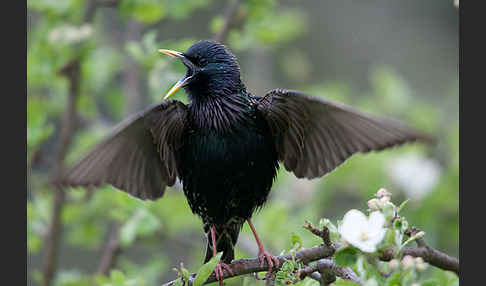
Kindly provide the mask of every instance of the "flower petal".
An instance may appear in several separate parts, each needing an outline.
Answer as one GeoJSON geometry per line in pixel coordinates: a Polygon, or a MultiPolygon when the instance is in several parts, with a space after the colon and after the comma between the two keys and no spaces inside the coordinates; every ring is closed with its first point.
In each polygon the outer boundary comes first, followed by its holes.
{"type": "Polygon", "coordinates": [[[370,232],[368,242],[375,244],[375,246],[379,244],[383,239],[385,235],[387,230],[384,228],[377,232],[371,233],[370,232]]]}
{"type": "Polygon", "coordinates": [[[343,219],[343,222],[347,221],[351,221],[358,224],[365,223],[366,223],[367,219],[367,217],[361,211],[354,209],[350,209],[345,215],[343,219]]]}
{"type": "Polygon", "coordinates": [[[376,250],[376,244],[373,242],[369,240],[367,241],[361,242],[357,245],[354,245],[364,252],[369,252],[369,253],[377,251],[376,250]]]}
{"type": "Polygon", "coordinates": [[[357,210],[353,209],[346,213],[340,226],[338,230],[342,237],[349,242],[359,239],[360,234],[363,227],[366,227],[367,223],[367,219],[365,215],[361,212],[357,210]]]}
{"type": "Polygon", "coordinates": [[[357,246],[361,243],[361,239],[363,231],[366,231],[367,223],[367,218],[363,213],[358,210],[352,209],[346,213],[340,226],[338,231],[343,239],[352,245],[357,246]]]}
{"type": "Polygon", "coordinates": [[[373,232],[375,231],[379,231],[384,227],[385,221],[385,217],[382,213],[378,211],[375,211],[371,213],[368,220],[368,225],[369,229],[373,232]]]}

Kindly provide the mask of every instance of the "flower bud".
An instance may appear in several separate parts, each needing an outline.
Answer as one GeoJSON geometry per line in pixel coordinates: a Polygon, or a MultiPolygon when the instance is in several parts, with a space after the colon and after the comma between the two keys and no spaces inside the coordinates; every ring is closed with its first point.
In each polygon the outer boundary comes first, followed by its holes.
{"type": "Polygon", "coordinates": [[[388,262],[388,266],[390,269],[394,269],[398,268],[399,264],[399,261],[396,259],[392,259],[392,260],[388,262]]]}
{"type": "Polygon", "coordinates": [[[413,235],[412,237],[414,240],[424,237],[425,233],[424,231],[419,231],[419,232],[413,235]]]}
{"type": "Polygon", "coordinates": [[[404,256],[401,262],[402,266],[405,270],[413,267],[415,263],[414,262],[414,258],[412,256],[408,255],[407,255],[405,256],[404,256]]]}
{"type": "Polygon", "coordinates": [[[427,264],[423,263],[424,264],[417,264],[416,266],[417,270],[421,272],[425,270],[427,268],[427,264]]]}
{"type": "Polygon", "coordinates": [[[380,198],[380,202],[389,202],[391,200],[391,196],[387,195],[384,196],[380,198]]]}
{"type": "Polygon", "coordinates": [[[387,190],[383,188],[382,188],[378,190],[376,194],[377,199],[378,198],[381,198],[385,196],[390,196],[390,198],[392,194],[387,190]]]}
{"type": "Polygon", "coordinates": [[[372,199],[370,199],[367,203],[368,207],[371,211],[375,211],[380,210],[380,203],[378,199],[374,198],[372,199]]]}
{"type": "Polygon", "coordinates": [[[427,265],[421,257],[416,257],[415,260],[415,264],[418,271],[424,271],[427,267],[427,265]]]}

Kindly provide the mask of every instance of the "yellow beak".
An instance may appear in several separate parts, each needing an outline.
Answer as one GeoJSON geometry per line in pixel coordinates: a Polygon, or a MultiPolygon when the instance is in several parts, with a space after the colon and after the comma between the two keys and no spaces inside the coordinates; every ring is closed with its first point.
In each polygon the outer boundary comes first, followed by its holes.
{"type": "Polygon", "coordinates": [[[186,78],[184,78],[180,80],[169,90],[169,92],[165,95],[164,100],[168,99],[171,95],[178,91],[185,83],[186,82],[186,78]]]}
{"type": "Polygon", "coordinates": [[[180,58],[184,57],[182,53],[176,51],[164,49],[160,49],[158,50],[159,52],[172,57],[180,58]]]}
{"type": "MultiPolygon", "coordinates": [[[[164,100],[168,98],[182,87],[189,82],[192,77],[192,76],[188,77],[183,78],[176,83],[169,91],[166,95],[165,94],[164,100]]],[[[170,56],[170,57],[179,58],[183,61],[187,61],[182,53],[176,51],[164,49],[159,49],[158,51],[163,54],[170,56]]]]}

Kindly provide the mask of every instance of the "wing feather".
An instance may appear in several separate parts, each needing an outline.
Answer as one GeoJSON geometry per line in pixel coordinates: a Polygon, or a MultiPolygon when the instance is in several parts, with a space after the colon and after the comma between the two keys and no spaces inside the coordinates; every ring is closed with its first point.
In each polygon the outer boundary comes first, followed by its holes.
{"type": "Polygon", "coordinates": [[[98,187],[106,184],[110,184],[127,193],[141,199],[156,199],[162,196],[166,187],[175,184],[177,173],[174,153],[181,144],[185,121],[186,111],[185,105],[177,101],[167,101],[160,104],[153,105],[143,111],[133,115],[123,121],[116,126],[107,138],[97,145],[81,160],[63,173],[59,182],[66,186],[98,187]]]}
{"type": "Polygon", "coordinates": [[[354,109],[343,104],[307,95],[297,91],[277,89],[268,92],[264,97],[259,98],[257,108],[266,120],[272,133],[280,159],[288,171],[292,171],[298,177],[314,178],[323,176],[332,171],[355,153],[362,152],[376,151],[408,142],[418,140],[430,143],[434,141],[431,137],[406,127],[396,121],[377,117],[354,109]]]}

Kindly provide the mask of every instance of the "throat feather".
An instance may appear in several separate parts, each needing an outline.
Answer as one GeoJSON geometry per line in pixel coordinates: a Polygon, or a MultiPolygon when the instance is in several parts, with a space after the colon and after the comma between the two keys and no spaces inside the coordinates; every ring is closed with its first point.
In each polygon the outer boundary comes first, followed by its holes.
{"type": "Polygon", "coordinates": [[[215,131],[219,133],[225,133],[246,124],[250,121],[253,111],[252,104],[249,98],[243,95],[233,95],[229,96],[217,96],[193,101],[190,107],[194,123],[196,128],[211,131],[215,131]]]}

